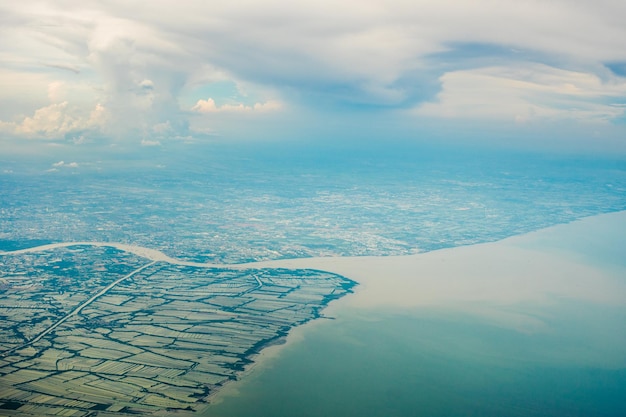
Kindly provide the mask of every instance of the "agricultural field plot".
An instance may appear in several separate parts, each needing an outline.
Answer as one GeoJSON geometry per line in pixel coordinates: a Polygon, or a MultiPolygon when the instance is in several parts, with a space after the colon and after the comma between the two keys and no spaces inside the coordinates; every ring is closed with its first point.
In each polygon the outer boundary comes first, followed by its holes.
{"type": "Polygon", "coordinates": [[[0,353],[19,346],[31,340],[106,285],[147,263],[143,258],[109,247],[75,246],[70,248],[59,248],[37,253],[32,253],[0,255],[0,325],[0,353]]]}
{"type": "MultiPolygon", "coordinates": [[[[147,414],[200,409],[210,400],[210,396],[228,381],[235,380],[264,347],[277,343],[294,327],[320,316],[322,310],[329,302],[350,292],[355,283],[343,277],[323,271],[275,269],[236,269],[181,265],[132,257],[118,257],[119,253],[105,248],[85,247],[81,253],[79,273],[43,279],[41,271],[48,268],[42,260],[39,268],[30,267],[23,271],[18,266],[31,261],[17,259],[24,255],[13,255],[8,276],[19,276],[23,285],[33,285],[29,297],[15,298],[13,287],[5,287],[0,294],[0,302],[9,311],[27,302],[40,306],[34,300],[72,293],[73,299],[56,298],[54,315],[27,336],[22,329],[32,326],[33,314],[1,316],[3,323],[10,323],[16,335],[2,332],[0,360],[0,415],[61,415],[84,416],[116,414],[147,414]],[[76,281],[58,286],[54,283],[64,279],[76,281]],[[90,270],[89,265],[97,265],[97,271],[90,270]],[[94,256],[90,263],[87,259],[90,252],[94,256]],[[124,265],[114,270],[109,265],[124,265]]],[[[70,249],[56,250],[54,257],[63,261],[75,255],[70,249]]],[[[6,256],[0,258],[6,264],[6,256]]]]}

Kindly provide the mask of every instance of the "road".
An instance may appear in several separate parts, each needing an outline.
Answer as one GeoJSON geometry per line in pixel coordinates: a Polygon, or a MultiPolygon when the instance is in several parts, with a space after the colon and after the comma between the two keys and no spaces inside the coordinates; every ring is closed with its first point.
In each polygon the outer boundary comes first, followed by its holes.
{"type": "Polygon", "coordinates": [[[37,335],[36,337],[25,343],[19,346],[12,348],[1,353],[0,356],[4,357],[9,354],[15,351],[29,346],[37,342],[54,330],[59,326],[72,317],[77,315],[86,307],[97,299],[105,294],[117,285],[125,280],[130,278],[145,269],[155,264],[158,261],[153,261],[136,269],[130,273],[116,280],[82,303],[73,310],[37,335]]]}

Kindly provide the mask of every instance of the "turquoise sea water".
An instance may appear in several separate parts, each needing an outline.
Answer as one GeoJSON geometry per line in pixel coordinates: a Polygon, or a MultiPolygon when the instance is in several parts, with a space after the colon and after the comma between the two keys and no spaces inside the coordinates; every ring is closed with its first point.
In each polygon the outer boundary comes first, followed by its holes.
{"type": "Polygon", "coordinates": [[[236,386],[237,392],[222,396],[224,400],[212,406],[202,415],[219,417],[268,416],[532,416],[626,416],[626,331],[619,332],[626,318],[625,309],[566,303],[543,313],[548,319],[548,328],[540,333],[530,334],[491,325],[474,318],[425,311],[387,312],[368,310],[345,311],[337,320],[316,323],[304,331],[304,338],[288,345],[278,355],[256,369],[236,386]]]}
{"type": "MultiPolygon", "coordinates": [[[[497,301],[483,302],[482,306],[532,319],[534,327],[520,327],[503,319],[497,321],[455,312],[455,306],[426,309],[366,309],[337,304],[336,320],[320,320],[305,328],[275,356],[268,359],[241,381],[226,389],[218,401],[201,415],[215,417],[359,416],[364,417],[414,416],[433,417],[463,416],[626,417],[626,300],[615,299],[609,304],[598,301],[584,301],[546,293],[544,300],[503,305],[497,301]]],[[[595,269],[601,277],[604,271],[619,282],[625,278],[626,217],[624,212],[589,218],[583,221],[544,230],[514,241],[518,245],[582,263],[595,269]]],[[[597,290],[604,287],[599,277],[597,290]]],[[[545,279],[550,279],[550,271],[546,270],[545,279]]]]}

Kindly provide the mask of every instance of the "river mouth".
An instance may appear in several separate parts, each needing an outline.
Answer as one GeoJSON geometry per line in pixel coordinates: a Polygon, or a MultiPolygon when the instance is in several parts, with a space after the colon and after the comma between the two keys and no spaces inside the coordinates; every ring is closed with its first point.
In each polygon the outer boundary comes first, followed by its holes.
{"type": "Polygon", "coordinates": [[[626,290],[624,258],[616,253],[615,247],[625,247],[623,229],[625,212],[599,216],[494,243],[393,259],[343,259],[315,261],[317,267],[325,266],[350,277],[350,267],[361,283],[355,294],[328,308],[334,319],[303,327],[279,352],[260,364],[245,380],[231,385],[201,415],[210,417],[367,416],[491,416],[588,416],[616,417],[626,415],[626,333],[622,330],[626,317],[626,290]],[[371,275],[376,262],[388,271],[395,265],[395,271],[384,276],[383,286],[371,275]]]}

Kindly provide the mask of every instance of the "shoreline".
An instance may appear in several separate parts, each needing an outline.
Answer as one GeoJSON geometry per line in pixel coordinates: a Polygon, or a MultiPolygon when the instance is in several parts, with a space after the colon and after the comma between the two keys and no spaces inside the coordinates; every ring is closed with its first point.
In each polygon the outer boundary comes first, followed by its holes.
{"type": "MultiPolygon", "coordinates": [[[[326,257],[277,260],[238,264],[217,264],[180,261],[170,257],[157,250],[125,244],[101,242],[71,242],[50,244],[12,251],[0,252],[0,256],[39,252],[64,247],[82,246],[113,247],[155,261],[198,267],[242,270],[267,268],[310,269],[325,271],[339,275],[357,283],[352,289],[353,293],[341,297],[339,303],[331,299],[319,310],[320,314],[340,319],[345,311],[369,312],[378,309],[393,311],[411,311],[417,309],[434,309],[438,311],[452,311],[481,318],[495,325],[530,334],[543,331],[550,324],[533,312],[536,306],[548,306],[562,299],[620,306],[626,305],[626,259],[606,266],[595,257],[600,255],[587,253],[585,248],[598,246],[600,253],[603,247],[626,248],[626,210],[587,218],[492,242],[402,256],[326,257]]],[[[313,317],[303,324],[293,327],[281,338],[285,343],[270,343],[248,357],[250,362],[237,376],[237,380],[228,380],[211,392],[196,410],[202,414],[208,408],[237,393],[239,384],[246,381],[248,375],[265,366],[285,348],[303,339],[310,327],[324,322],[313,317]]],[[[616,249],[615,256],[620,257],[623,251],[616,249]]]]}
{"type": "MultiPolygon", "coordinates": [[[[31,345],[37,342],[70,318],[76,315],[93,301],[120,282],[132,276],[138,272],[158,262],[195,267],[240,270],[251,270],[252,276],[260,288],[264,284],[254,273],[257,269],[254,264],[240,265],[218,265],[209,263],[203,264],[176,260],[156,250],[124,244],[99,242],[62,242],[9,251],[0,252],[0,260],[5,256],[18,256],[22,254],[44,252],[60,248],[81,248],[110,247],[138,255],[148,262],[126,275],[119,278],[73,309],[34,338],[21,345],[0,353],[3,358],[15,351],[31,345]]],[[[354,288],[358,283],[344,277],[340,277],[341,284],[332,292],[327,294],[315,304],[309,316],[299,319],[288,327],[280,329],[275,336],[268,339],[259,338],[257,343],[241,356],[242,365],[230,378],[220,381],[217,385],[207,386],[210,390],[200,403],[196,403],[195,410],[199,411],[212,404],[222,390],[233,382],[239,381],[256,368],[263,359],[267,357],[269,351],[274,351],[287,343],[288,338],[294,330],[324,317],[323,312],[330,303],[352,293],[354,288]]],[[[158,411],[153,415],[161,415],[163,411],[158,411]]],[[[173,410],[167,410],[168,415],[173,410]]],[[[184,409],[176,412],[183,413],[184,409]]],[[[337,275],[331,273],[325,275],[337,275]]]]}
{"type": "MultiPolygon", "coordinates": [[[[335,273],[358,283],[355,292],[357,296],[348,297],[343,303],[358,307],[407,307],[444,306],[451,303],[475,303],[489,300],[507,304],[525,301],[543,302],[548,292],[556,296],[584,299],[599,302],[621,302],[626,295],[622,286],[616,285],[606,273],[600,273],[589,263],[588,254],[590,248],[603,245],[608,233],[616,241],[612,248],[620,248],[625,239],[619,239],[626,234],[626,210],[589,217],[492,242],[443,249],[409,255],[387,256],[321,257],[272,260],[233,264],[198,263],[175,259],[158,250],[129,244],[109,242],[62,242],[11,251],[0,251],[0,256],[39,252],[59,248],[78,246],[112,247],[154,261],[193,267],[243,270],[268,268],[311,269],[335,273]],[[578,247],[578,258],[567,255],[568,246],[578,247]],[[558,235],[564,235],[565,239],[559,240],[558,235]],[[500,278],[493,280],[495,274],[500,278]]],[[[617,249],[614,257],[623,256],[617,249]]],[[[618,264],[617,271],[623,271],[618,264]]]]}
{"type": "Polygon", "coordinates": [[[613,265],[614,271],[596,269],[588,252],[599,247],[606,248],[607,235],[613,241],[613,258],[623,257],[618,248],[626,245],[626,210],[589,217],[492,242],[399,256],[317,257],[261,261],[236,264],[223,264],[188,262],[172,258],[158,250],[120,243],[98,242],[69,242],[48,244],[20,250],[0,252],[0,256],[37,252],[66,247],[81,246],[112,247],[155,261],[187,266],[239,270],[273,268],[321,270],[337,274],[357,283],[352,295],[342,298],[342,303],[332,303],[323,310],[328,314],[333,314],[339,305],[354,308],[455,308],[469,313],[490,316],[502,315],[526,325],[540,324],[534,318],[505,311],[502,307],[523,303],[545,303],[561,297],[613,304],[625,303],[626,287],[615,277],[620,273],[626,274],[626,265],[613,265]]]}
{"type": "MultiPolygon", "coordinates": [[[[202,403],[195,411],[200,417],[212,406],[219,404],[226,398],[237,395],[239,385],[246,382],[247,378],[252,374],[266,367],[271,361],[279,356],[282,350],[303,339],[307,330],[311,327],[318,325],[324,321],[324,317],[313,318],[302,324],[292,328],[284,335],[265,346],[259,351],[249,356],[250,363],[238,374],[236,380],[227,380],[214,390],[205,398],[206,402],[202,403]]],[[[326,311],[328,306],[322,310],[326,311]]]]}
{"type": "MultiPolygon", "coordinates": [[[[404,256],[388,257],[307,258],[258,262],[254,266],[273,268],[309,268],[333,272],[358,282],[355,292],[328,306],[323,312],[337,320],[352,320],[356,317],[375,320],[379,313],[400,317],[420,317],[433,313],[438,316],[453,313],[452,317],[467,317],[492,326],[532,337],[542,337],[555,331],[552,314],[559,314],[559,303],[577,303],[624,308],[626,303],[626,258],[613,263],[598,265],[599,261],[580,248],[580,241],[601,250],[607,247],[626,248],[626,211],[588,218],[493,242],[404,256]],[[607,239],[607,229],[612,237],[607,239]]],[[[230,382],[210,396],[210,403],[200,409],[200,415],[212,415],[211,407],[237,400],[251,373],[265,371],[281,364],[278,358],[284,350],[305,339],[313,327],[325,324],[322,320],[312,320],[304,325],[293,328],[286,337],[286,343],[262,350],[239,380],[230,382]]],[[[587,365],[605,366],[609,363],[622,363],[618,356],[608,355],[592,359],[581,357],[587,365]]]]}

